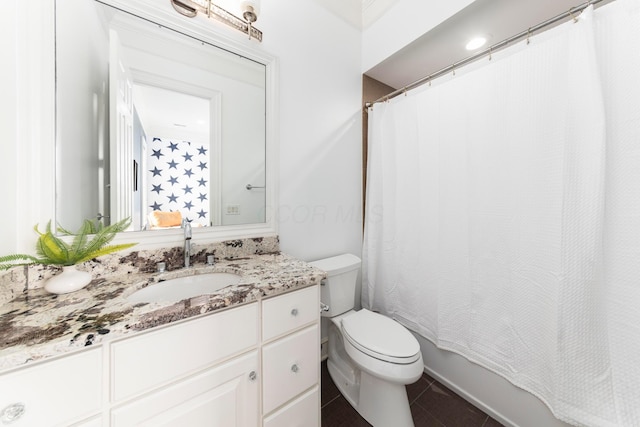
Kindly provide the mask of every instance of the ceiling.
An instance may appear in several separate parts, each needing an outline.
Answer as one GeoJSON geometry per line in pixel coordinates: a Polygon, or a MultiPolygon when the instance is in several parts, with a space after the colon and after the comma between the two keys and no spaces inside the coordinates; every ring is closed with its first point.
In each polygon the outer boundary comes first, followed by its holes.
{"type": "MultiPolygon", "coordinates": [[[[488,47],[549,19],[583,3],[579,0],[476,0],[470,5],[368,71],[364,74],[396,89],[404,87],[453,63],[473,55],[474,51],[467,51],[464,46],[470,38],[480,34],[490,35],[489,44],[475,51],[480,51],[488,47]]],[[[362,0],[364,5],[372,0],[362,0]]]]}
{"type": "Polygon", "coordinates": [[[145,130],[152,135],[161,135],[168,138],[176,138],[180,140],[197,138],[207,140],[209,132],[210,103],[209,99],[197,97],[176,91],[140,84],[133,84],[133,97],[136,110],[145,130]]]}

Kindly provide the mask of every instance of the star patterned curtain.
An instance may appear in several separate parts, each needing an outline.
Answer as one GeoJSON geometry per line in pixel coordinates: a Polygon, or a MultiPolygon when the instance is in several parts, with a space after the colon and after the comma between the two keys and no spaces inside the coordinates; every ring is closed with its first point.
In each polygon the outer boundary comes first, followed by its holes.
{"type": "Polygon", "coordinates": [[[209,148],[208,144],[195,144],[185,141],[175,141],[154,137],[150,146],[148,162],[148,213],[154,211],[181,212],[183,219],[187,219],[194,225],[206,226],[210,224],[209,200],[210,194],[209,148]]]}

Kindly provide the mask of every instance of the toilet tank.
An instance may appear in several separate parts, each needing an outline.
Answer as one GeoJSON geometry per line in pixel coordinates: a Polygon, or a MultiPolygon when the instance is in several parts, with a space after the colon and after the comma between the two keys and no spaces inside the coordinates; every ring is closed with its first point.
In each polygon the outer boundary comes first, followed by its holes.
{"type": "Polygon", "coordinates": [[[323,283],[321,287],[321,301],[329,306],[329,310],[322,313],[322,316],[329,317],[333,317],[341,314],[353,309],[354,306],[357,278],[361,262],[360,258],[351,254],[345,254],[310,262],[311,265],[326,272],[328,277],[323,283]]]}

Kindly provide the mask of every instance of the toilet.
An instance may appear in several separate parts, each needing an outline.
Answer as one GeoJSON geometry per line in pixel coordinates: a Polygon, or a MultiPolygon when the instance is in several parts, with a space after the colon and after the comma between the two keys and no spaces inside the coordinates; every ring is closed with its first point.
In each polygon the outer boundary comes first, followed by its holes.
{"type": "Polygon", "coordinates": [[[361,262],[357,256],[345,254],[309,263],[327,273],[327,279],[323,281],[321,288],[321,301],[329,307],[322,315],[329,318],[327,367],[332,379],[342,394],[364,419],[375,427],[414,427],[405,386],[417,381],[421,377],[424,367],[418,341],[407,329],[392,319],[365,309],[354,311],[354,302],[357,278],[361,262]]]}

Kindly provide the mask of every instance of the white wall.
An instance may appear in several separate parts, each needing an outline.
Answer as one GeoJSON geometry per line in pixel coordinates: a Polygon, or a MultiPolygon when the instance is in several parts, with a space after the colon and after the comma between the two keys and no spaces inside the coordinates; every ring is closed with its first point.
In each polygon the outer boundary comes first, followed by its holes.
{"type": "Polygon", "coordinates": [[[16,81],[17,77],[17,68],[15,64],[17,49],[15,33],[17,24],[16,14],[17,0],[5,2],[3,12],[0,16],[0,31],[2,35],[0,39],[0,50],[6,59],[2,62],[7,65],[14,65],[0,67],[0,91],[3,95],[0,99],[0,127],[1,131],[0,138],[0,151],[2,155],[2,166],[0,170],[0,198],[3,202],[3,207],[0,211],[0,255],[16,250],[18,236],[15,228],[9,225],[16,223],[18,213],[16,207],[18,188],[16,184],[17,148],[16,142],[17,136],[17,113],[16,109],[17,93],[16,81]]]}
{"type": "Polygon", "coordinates": [[[85,19],[69,21],[60,20],[57,24],[57,58],[56,73],[58,94],[57,115],[59,125],[57,129],[58,139],[64,143],[57,145],[57,163],[67,165],[56,172],[56,202],[60,225],[71,230],[78,230],[84,219],[94,218],[99,211],[99,196],[101,192],[97,169],[106,165],[99,165],[98,140],[107,141],[108,133],[104,126],[108,112],[108,59],[109,45],[108,34],[102,30],[102,23],[92,4],[84,0],[68,0],[58,4],[58,16],[73,18],[81,16],[85,19]]]}
{"type": "Polygon", "coordinates": [[[362,73],[367,71],[444,21],[476,0],[450,0],[437,2],[420,0],[400,0],[379,19],[363,31],[362,73]]]}
{"type": "Polygon", "coordinates": [[[46,15],[54,16],[52,4],[24,2],[19,0],[4,1],[0,30],[4,57],[2,70],[0,74],[1,87],[0,110],[2,117],[0,136],[3,157],[2,178],[0,226],[0,255],[15,252],[32,252],[36,238],[33,227],[38,222],[42,227],[51,217],[53,210],[54,184],[53,180],[54,136],[53,132],[54,112],[44,107],[54,103],[53,95],[42,87],[51,87],[54,76],[52,56],[46,54],[34,55],[30,52],[41,52],[41,46],[48,46],[47,52],[53,52],[53,40],[50,36],[54,20],[49,20],[47,25],[42,25],[41,16],[46,15]]]}
{"type": "Polygon", "coordinates": [[[235,82],[231,84],[227,84],[223,91],[222,171],[221,180],[222,187],[221,212],[222,225],[229,225],[265,222],[265,189],[246,190],[246,185],[265,186],[265,116],[265,106],[264,85],[260,87],[245,85],[235,82]],[[235,205],[239,207],[239,214],[227,214],[228,205],[235,205]],[[224,96],[231,92],[234,96],[224,96]]]}
{"type": "Polygon", "coordinates": [[[360,32],[312,0],[271,0],[262,2],[262,12],[256,26],[264,31],[263,47],[279,58],[280,72],[280,130],[279,231],[282,250],[307,261],[346,252],[361,254],[361,113],[360,32]]]}

